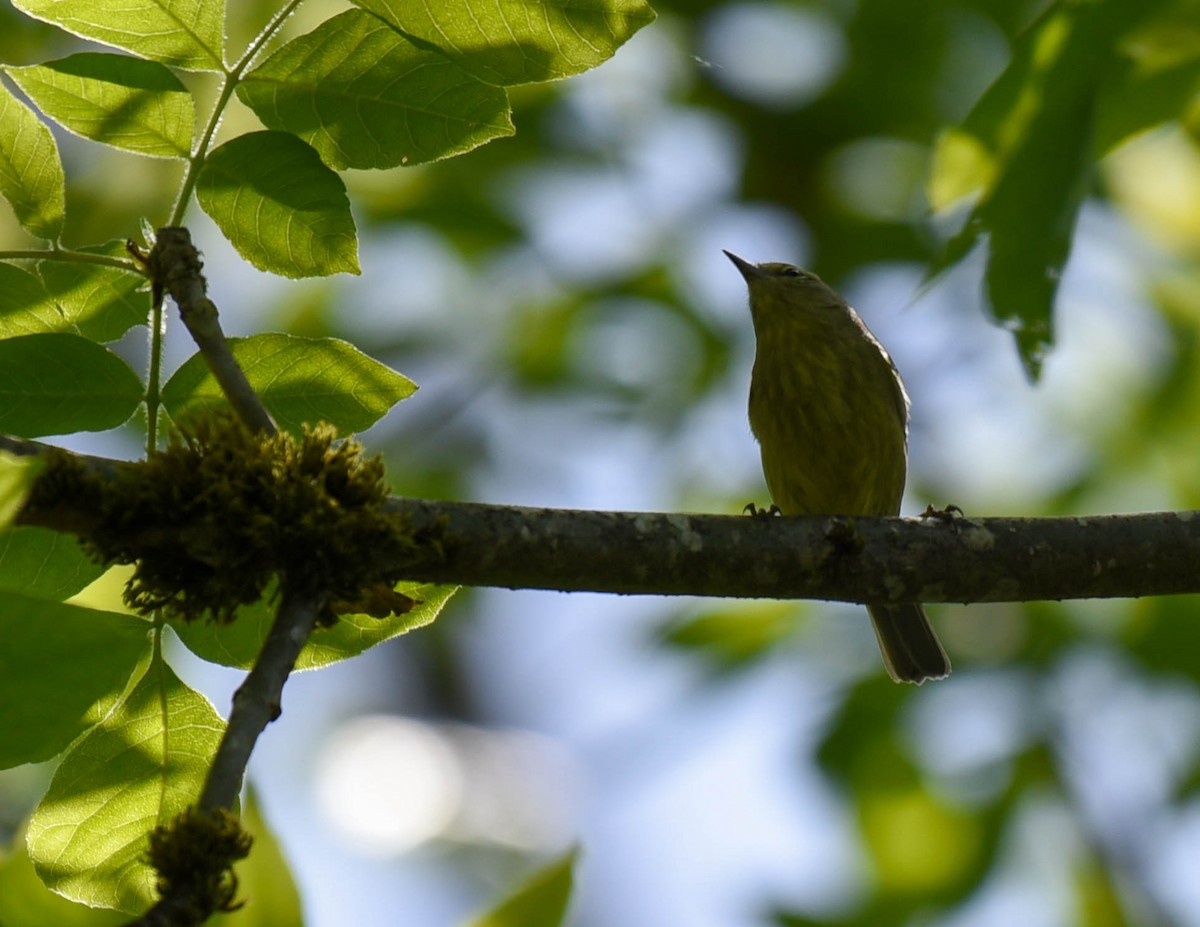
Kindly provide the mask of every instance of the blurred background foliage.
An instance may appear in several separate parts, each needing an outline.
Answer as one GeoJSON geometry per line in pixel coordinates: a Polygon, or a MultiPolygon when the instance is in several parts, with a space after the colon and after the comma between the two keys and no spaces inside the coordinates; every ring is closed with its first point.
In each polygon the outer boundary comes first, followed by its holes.
{"type": "MultiPolygon", "coordinates": [[[[658,17],[602,68],[566,82],[515,89],[517,135],[448,162],[384,173],[346,172],[362,236],[362,277],[298,283],[268,279],[241,264],[197,211],[190,218],[231,334],[268,330],[345,337],[420,383],[421,391],[365,436],[386,455],[395,493],[542,505],[735,513],[766,496],[743,410],[753,347],[742,282],[719,251],[808,265],[848,296],[891,350],[914,396],[908,512],[953,501],[971,514],[1052,515],[1200,507],[1200,148],[1200,4],[986,0],[657,1],[658,17]]],[[[262,804],[294,866],[311,924],[450,924],[494,895],[533,859],[581,842],[571,922],[583,925],[1200,924],[1200,654],[1195,597],[931,608],[956,667],[950,680],[914,690],[887,682],[861,610],[824,604],[644,600],[489,591],[463,593],[436,625],[340,667],[292,680],[286,714],[255,757],[262,804]]],[[[178,168],[67,140],[69,244],[123,237],[166,213],[178,168]]],[[[0,10],[0,58],[23,65],[75,49],[60,32],[0,10]]],[[[41,772],[3,779],[3,820],[15,830],[41,772]]],[[[273,5],[244,0],[231,6],[230,43],[245,42],[273,5]]],[[[236,678],[197,663],[190,673],[223,706],[236,678]]],[[[293,35],[309,30],[338,7],[313,0],[288,23],[293,35]]],[[[22,236],[7,214],[0,233],[11,244],[22,236]]],[[[176,363],[191,351],[175,336],[176,363]]]]}

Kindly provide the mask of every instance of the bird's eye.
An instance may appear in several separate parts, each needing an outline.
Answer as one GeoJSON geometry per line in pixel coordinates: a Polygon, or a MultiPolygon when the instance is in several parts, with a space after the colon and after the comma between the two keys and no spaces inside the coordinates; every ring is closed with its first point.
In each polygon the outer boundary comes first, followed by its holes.
{"type": "Polygon", "coordinates": [[[788,267],[782,271],[783,276],[796,277],[803,276],[803,272],[799,269],[794,267],[788,267]]]}

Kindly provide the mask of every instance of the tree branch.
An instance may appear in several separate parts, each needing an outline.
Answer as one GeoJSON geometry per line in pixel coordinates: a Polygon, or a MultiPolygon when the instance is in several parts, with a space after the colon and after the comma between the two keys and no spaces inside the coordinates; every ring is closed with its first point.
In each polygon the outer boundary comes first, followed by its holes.
{"type": "Polygon", "coordinates": [[[274,434],[276,425],[234,357],[220,326],[217,306],[206,296],[206,282],[202,272],[203,265],[186,227],[165,227],[157,230],[155,244],[149,255],[141,256],[157,291],[164,289],[169,292],[179,308],[182,321],[196,343],[211,372],[240,419],[253,430],[274,434]]]}
{"type": "Polygon", "coordinates": [[[198,805],[203,812],[221,808],[231,809],[240,792],[245,770],[257,739],[267,725],[280,715],[282,690],[300,652],[316,624],[325,604],[323,595],[307,597],[288,593],[287,583],[272,626],[252,669],[234,694],[231,711],[226,730],[209,771],[198,805]]]}
{"type": "Polygon", "coordinates": [[[151,859],[157,839],[161,856],[175,863],[170,874],[158,869],[161,897],[145,914],[125,927],[199,927],[216,911],[235,911],[236,877],[231,876],[233,864],[250,850],[250,838],[236,824],[230,832],[231,812],[240,793],[249,759],[260,734],[281,713],[282,689],[325,606],[325,593],[304,595],[291,592],[285,580],[283,594],[272,627],[250,672],[234,694],[231,713],[196,806],[166,826],[160,825],[151,838],[151,859]],[[181,856],[188,865],[177,865],[181,856]]]}
{"type": "MultiPolygon", "coordinates": [[[[764,517],[577,511],[391,498],[385,509],[405,522],[417,545],[402,570],[412,580],[496,587],[639,594],[888,602],[986,602],[1145,596],[1200,592],[1200,511],[1057,518],[898,518],[764,517]]],[[[23,510],[17,521],[85,535],[99,516],[73,500],[23,510]]],[[[20,454],[66,453],[35,442],[0,437],[0,449],[20,454]]],[[[139,464],[75,456],[94,472],[105,476],[139,464]]],[[[156,526],[145,526],[148,541],[154,542],[156,526]]]]}
{"type": "Polygon", "coordinates": [[[414,579],[500,587],[639,594],[818,599],[857,602],[987,602],[1142,596],[1200,592],[1200,513],[1189,512],[1056,518],[908,518],[756,517],[556,510],[391,498],[388,510],[409,518],[417,531],[440,531],[441,558],[433,550],[408,570],[414,579]]]}

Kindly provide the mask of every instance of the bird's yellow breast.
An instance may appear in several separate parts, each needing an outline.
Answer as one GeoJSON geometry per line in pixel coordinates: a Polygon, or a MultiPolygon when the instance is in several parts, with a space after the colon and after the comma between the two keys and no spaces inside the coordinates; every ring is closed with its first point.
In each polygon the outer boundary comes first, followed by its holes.
{"type": "Polygon", "coordinates": [[[898,513],[906,475],[907,398],[889,357],[844,304],[815,311],[774,311],[771,305],[755,307],[757,350],[751,380],[749,411],[751,429],[760,443],[764,474],[774,502],[784,514],[842,514],[887,515],[898,513]]]}

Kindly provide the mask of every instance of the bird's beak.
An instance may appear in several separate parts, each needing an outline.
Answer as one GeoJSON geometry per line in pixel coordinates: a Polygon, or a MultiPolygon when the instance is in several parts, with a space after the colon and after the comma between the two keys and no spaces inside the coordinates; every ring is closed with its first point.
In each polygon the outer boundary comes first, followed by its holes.
{"type": "Polygon", "coordinates": [[[763,273],[756,265],[746,261],[728,250],[724,250],[723,252],[737,268],[746,281],[763,276],[763,273]]]}

